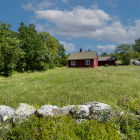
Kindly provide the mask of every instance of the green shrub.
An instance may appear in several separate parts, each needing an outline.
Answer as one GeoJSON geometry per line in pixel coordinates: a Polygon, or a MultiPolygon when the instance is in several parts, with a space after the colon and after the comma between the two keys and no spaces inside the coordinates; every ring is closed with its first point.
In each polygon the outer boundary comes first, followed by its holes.
{"type": "Polygon", "coordinates": [[[106,64],[105,63],[105,67],[108,67],[110,65],[106,64]]]}
{"type": "Polygon", "coordinates": [[[136,139],[138,140],[139,138],[140,128],[139,130],[140,126],[140,120],[136,117],[137,116],[131,113],[125,113],[123,116],[117,117],[111,121],[114,125],[115,128],[118,128],[118,131],[121,137],[121,134],[124,138],[122,139],[136,139]]]}
{"type": "Polygon", "coordinates": [[[87,140],[94,139],[111,139],[120,140],[119,134],[117,132],[113,125],[109,122],[99,122],[95,120],[88,120],[79,124],[75,121],[79,121],[78,120],[74,120],[71,116],[72,115],[65,115],[67,116],[61,115],[61,116],[55,117],[56,116],[52,117],[49,116],[45,118],[35,116],[31,116],[28,120],[25,120],[25,123],[18,124],[18,122],[12,124],[12,126],[11,130],[8,130],[3,136],[4,139],[34,139],[48,139],[52,140],[59,139],[67,139],[65,140],[74,139],[78,139],[82,140],[89,139],[87,140]]]}
{"type": "Polygon", "coordinates": [[[131,60],[128,58],[124,60],[123,60],[122,64],[125,65],[129,65],[131,60]]]}
{"type": "Polygon", "coordinates": [[[117,103],[117,105],[121,107],[126,110],[130,110],[131,112],[136,113],[136,111],[140,109],[140,99],[138,98],[132,98],[131,96],[127,97],[123,96],[125,97],[120,98],[117,103]]]}
{"type": "Polygon", "coordinates": [[[54,63],[50,63],[49,65],[49,69],[53,69],[55,66],[55,64],[54,63]]]}
{"type": "Polygon", "coordinates": [[[63,65],[61,64],[59,64],[58,67],[63,67],[63,65]]]}

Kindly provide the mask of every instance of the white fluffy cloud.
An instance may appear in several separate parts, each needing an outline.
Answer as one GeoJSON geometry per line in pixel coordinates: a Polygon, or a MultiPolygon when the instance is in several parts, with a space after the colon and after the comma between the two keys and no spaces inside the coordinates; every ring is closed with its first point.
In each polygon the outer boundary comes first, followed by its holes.
{"type": "Polygon", "coordinates": [[[44,0],[39,4],[37,5],[38,9],[43,10],[45,8],[49,8],[51,6],[56,5],[54,3],[49,1],[44,0]]]}
{"type": "Polygon", "coordinates": [[[94,48],[97,48],[103,51],[104,52],[109,51],[113,51],[117,48],[116,47],[114,44],[110,45],[108,45],[110,44],[106,45],[103,46],[99,45],[94,48]]]}
{"type": "Polygon", "coordinates": [[[63,41],[59,41],[60,44],[64,45],[64,47],[66,51],[66,53],[70,53],[75,51],[75,46],[71,43],[67,43],[63,41]]]}
{"type": "Polygon", "coordinates": [[[22,5],[22,9],[23,8],[26,10],[35,10],[37,8],[33,7],[32,8],[33,3],[29,3],[26,5],[22,5]]]}
{"type": "Polygon", "coordinates": [[[93,5],[89,6],[92,7],[90,8],[97,9],[99,5],[98,6],[97,2],[93,2],[93,5]]]}
{"type": "MultiPolygon", "coordinates": [[[[110,41],[115,42],[119,44],[124,43],[134,43],[134,40],[140,36],[139,31],[140,33],[140,20],[134,20],[135,26],[123,26],[119,20],[119,17],[111,16],[100,9],[86,9],[82,7],[76,7],[71,11],[51,10],[45,10],[35,11],[35,12],[37,19],[46,19],[48,23],[55,25],[55,27],[51,27],[51,25],[49,26],[54,32],[52,33],[59,35],[60,35],[67,39],[78,38],[85,38],[94,39],[102,41],[110,41]]],[[[41,25],[43,26],[45,27],[45,25],[41,25]]],[[[44,28],[45,29],[47,30],[48,29],[44,28]]]]}
{"type": "Polygon", "coordinates": [[[56,25],[56,28],[57,34],[64,36],[66,38],[75,38],[84,37],[86,36],[88,38],[87,34],[91,32],[91,31],[94,32],[98,29],[100,29],[105,25],[107,24],[106,21],[110,21],[113,20],[110,16],[103,11],[99,9],[100,10],[97,10],[85,9],[81,7],[77,7],[72,11],[67,11],[53,10],[35,11],[37,19],[46,19],[47,21],[56,25]]]}
{"type": "Polygon", "coordinates": [[[69,1],[67,0],[62,0],[63,3],[67,3],[69,1]]]}
{"type": "Polygon", "coordinates": [[[35,6],[31,6],[33,5],[33,3],[29,3],[26,5],[22,5],[22,9],[23,8],[26,10],[42,10],[46,8],[50,8],[48,7],[55,5],[54,3],[47,0],[43,0],[41,3],[37,4],[36,8],[35,6]]]}

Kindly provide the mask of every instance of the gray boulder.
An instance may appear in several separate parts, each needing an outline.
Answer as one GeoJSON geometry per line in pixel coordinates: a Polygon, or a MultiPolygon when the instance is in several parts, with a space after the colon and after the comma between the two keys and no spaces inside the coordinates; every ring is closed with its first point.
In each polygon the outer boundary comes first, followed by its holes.
{"type": "Polygon", "coordinates": [[[131,59],[130,64],[133,65],[140,65],[140,62],[136,59],[131,59]]]}
{"type": "Polygon", "coordinates": [[[72,108],[76,105],[69,105],[67,106],[62,108],[62,109],[61,113],[64,114],[69,114],[71,109],[72,108]]]}
{"type": "Polygon", "coordinates": [[[109,115],[110,115],[111,107],[108,105],[103,103],[95,102],[88,102],[84,104],[87,105],[89,109],[89,118],[95,119],[99,119],[97,120],[100,121],[108,119],[109,115]]]}
{"type": "Polygon", "coordinates": [[[63,110],[60,108],[56,106],[49,105],[45,105],[41,107],[42,108],[37,109],[37,112],[40,116],[47,117],[48,115],[53,116],[55,115],[56,116],[60,115],[63,110]]]}
{"type": "Polygon", "coordinates": [[[4,105],[0,105],[0,120],[2,123],[6,121],[8,117],[9,118],[13,118],[15,114],[15,109],[4,105]]]}
{"type": "Polygon", "coordinates": [[[69,112],[72,116],[77,115],[75,116],[85,119],[83,118],[88,117],[89,113],[89,109],[87,105],[77,105],[79,106],[75,106],[71,108],[69,112]]]}
{"type": "Polygon", "coordinates": [[[14,121],[19,118],[22,119],[27,118],[35,113],[36,110],[35,107],[28,105],[30,104],[24,103],[20,103],[18,107],[15,111],[15,116],[14,114],[13,121],[14,121]]]}
{"type": "Polygon", "coordinates": [[[56,106],[49,105],[45,105],[40,108],[36,110],[34,107],[29,105],[30,104],[24,103],[20,103],[17,109],[12,108],[7,106],[1,105],[0,108],[0,122],[4,122],[8,119],[6,118],[12,118],[13,120],[13,122],[18,119],[20,119],[19,124],[21,124],[21,122],[26,122],[25,119],[28,119],[30,116],[35,114],[36,113],[41,116],[46,117],[49,115],[52,116],[57,116],[63,114],[68,114],[72,115],[73,118],[80,118],[79,123],[84,120],[84,121],[88,118],[94,119],[98,119],[100,121],[105,119],[110,114],[110,110],[111,110],[110,106],[106,104],[97,102],[89,102],[82,105],[72,105],[66,106],[62,108],[60,108],[56,106]]]}
{"type": "Polygon", "coordinates": [[[133,63],[136,65],[140,65],[140,62],[137,60],[136,59],[133,63]]]}

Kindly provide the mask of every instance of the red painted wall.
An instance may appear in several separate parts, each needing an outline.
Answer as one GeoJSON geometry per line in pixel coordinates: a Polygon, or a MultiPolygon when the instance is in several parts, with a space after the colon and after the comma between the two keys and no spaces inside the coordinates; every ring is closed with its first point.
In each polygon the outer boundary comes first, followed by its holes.
{"type": "Polygon", "coordinates": [[[98,67],[98,58],[96,54],[95,59],[88,59],[86,60],[90,60],[90,65],[86,65],[86,61],[84,60],[68,60],[68,67],[98,67]],[[75,66],[71,66],[71,61],[75,61],[76,63],[76,65],[75,66]]]}
{"type": "Polygon", "coordinates": [[[86,65],[86,61],[84,60],[69,60],[68,63],[68,67],[93,67],[94,63],[93,65],[93,59],[88,59],[86,60],[90,60],[90,65],[86,65]],[[71,61],[75,61],[76,62],[75,66],[71,66],[71,61]]]}
{"type": "Polygon", "coordinates": [[[93,67],[98,67],[98,59],[97,55],[96,55],[93,61],[93,67]]]}
{"type": "Polygon", "coordinates": [[[115,61],[98,61],[98,66],[104,66],[105,64],[112,65],[116,65],[115,61]]]}

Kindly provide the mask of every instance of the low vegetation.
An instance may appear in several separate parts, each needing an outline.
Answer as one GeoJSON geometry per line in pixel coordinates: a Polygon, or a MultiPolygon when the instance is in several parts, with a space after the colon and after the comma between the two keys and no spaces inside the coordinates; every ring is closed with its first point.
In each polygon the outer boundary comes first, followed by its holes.
{"type": "Polygon", "coordinates": [[[139,105],[140,97],[140,89],[139,91],[140,83],[140,72],[138,66],[132,66],[115,66],[91,68],[77,68],[57,67],[53,69],[49,69],[43,72],[25,73],[21,73],[13,72],[12,76],[7,78],[0,77],[0,105],[4,105],[12,107],[16,109],[19,103],[27,103],[36,107],[36,109],[46,104],[56,105],[59,107],[70,105],[82,105],[88,102],[93,101],[102,102],[108,104],[112,107],[113,111],[107,121],[98,122],[97,120],[88,120],[80,124],[77,123],[77,118],[73,118],[68,114],[57,117],[53,117],[41,118],[37,116],[32,116],[27,120],[23,123],[19,124],[18,121],[14,123],[9,119],[9,123],[11,127],[11,129],[7,131],[1,130],[0,135],[1,139],[9,139],[13,140],[20,139],[37,139],[48,140],[46,139],[54,140],[58,139],[67,140],[82,140],[87,139],[91,140],[104,139],[106,140],[111,139],[119,140],[120,139],[140,139],[140,121],[137,116],[135,112],[139,113],[140,103],[139,105]],[[121,112],[125,112],[122,116],[118,114],[121,112]]]}

